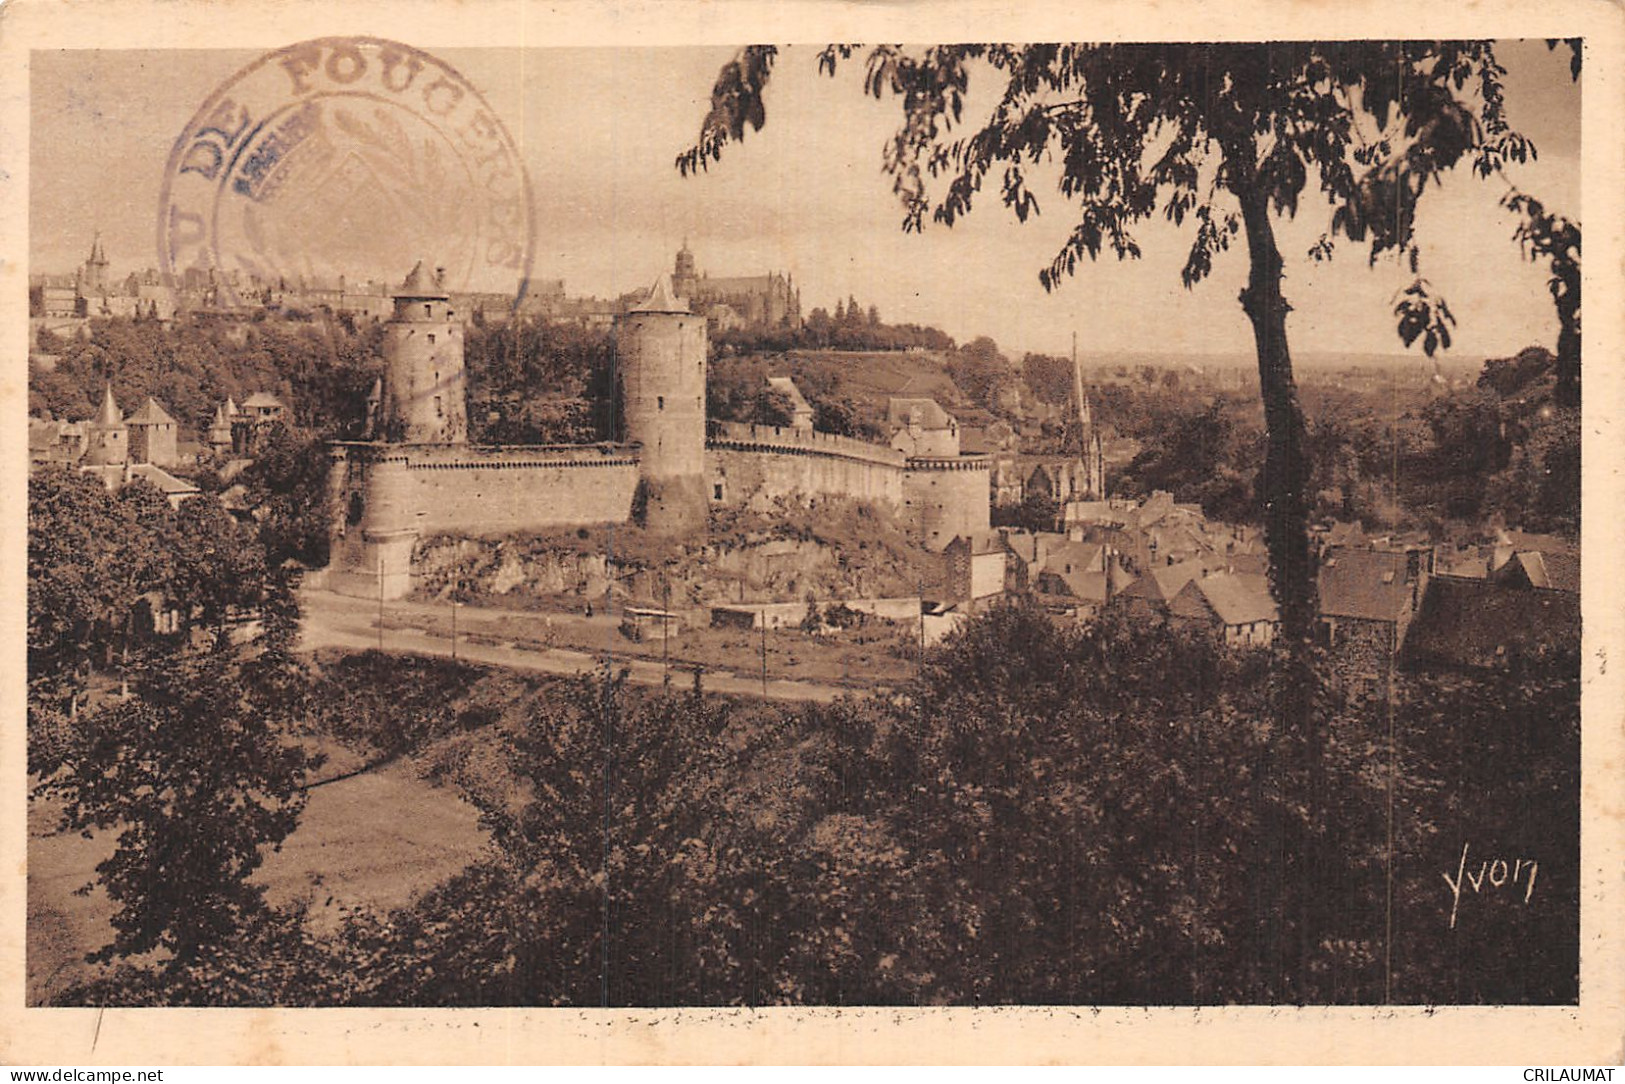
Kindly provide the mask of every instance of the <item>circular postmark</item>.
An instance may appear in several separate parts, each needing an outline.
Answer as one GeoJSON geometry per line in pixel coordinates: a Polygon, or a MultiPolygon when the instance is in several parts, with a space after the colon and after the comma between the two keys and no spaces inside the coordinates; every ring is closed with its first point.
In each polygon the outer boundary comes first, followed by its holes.
{"type": "Polygon", "coordinates": [[[205,293],[222,307],[240,307],[291,283],[331,282],[341,276],[394,278],[427,254],[443,269],[448,290],[522,291],[530,275],[535,226],[526,170],[507,129],[478,91],[453,68],[420,49],[374,37],[314,39],[270,52],[239,71],[203,103],[174,144],[164,175],[157,226],[160,268],[178,292],[194,297],[205,293]]]}

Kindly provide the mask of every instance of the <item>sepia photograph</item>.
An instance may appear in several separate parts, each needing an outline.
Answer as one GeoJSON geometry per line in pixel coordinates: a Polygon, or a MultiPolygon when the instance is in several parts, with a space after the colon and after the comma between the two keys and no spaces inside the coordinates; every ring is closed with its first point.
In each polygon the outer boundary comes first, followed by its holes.
{"type": "Polygon", "coordinates": [[[369,34],[289,34],[278,44],[36,48],[27,53],[26,281],[26,791],[24,1006],[36,1008],[740,1009],[1078,1007],[1568,1007],[1582,997],[1582,680],[1601,664],[1582,656],[1582,414],[1598,418],[1581,366],[1582,90],[1595,52],[1586,37],[1253,37],[888,44],[441,42],[378,22],[369,34]]]}

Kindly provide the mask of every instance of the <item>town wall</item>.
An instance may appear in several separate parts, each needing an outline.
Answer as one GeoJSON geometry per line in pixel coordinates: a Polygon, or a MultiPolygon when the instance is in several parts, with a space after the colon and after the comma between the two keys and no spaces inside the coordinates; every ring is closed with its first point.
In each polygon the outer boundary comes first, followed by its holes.
{"type": "Polygon", "coordinates": [[[638,461],[634,450],[623,446],[581,446],[479,447],[414,450],[409,456],[420,533],[451,532],[478,535],[624,522],[630,517],[638,480],[638,461]]]}
{"type": "Polygon", "coordinates": [[[390,580],[382,592],[387,599],[409,592],[410,546],[426,535],[442,532],[474,537],[622,522],[630,520],[639,482],[637,450],[620,445],[550,446],[354,445],[336,445],[331,490],[338,505],[329,586],[344,593],[377,595],[376,581],[350,583],[352,577],[385,574],[390,580]]]}
{"type": "Polygon", "coordinates": [[[706,455],[707,496],[711,503],[732,506],[756,506],[783,497],[839,496],[902,507],[903,456],[894,450],[843,437],[794,428],[713,423],[706,455]]]}

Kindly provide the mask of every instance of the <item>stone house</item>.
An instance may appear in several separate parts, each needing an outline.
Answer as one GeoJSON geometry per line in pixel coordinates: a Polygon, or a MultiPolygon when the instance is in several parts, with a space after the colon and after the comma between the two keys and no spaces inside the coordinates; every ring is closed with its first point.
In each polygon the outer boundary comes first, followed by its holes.
{"type": "Polygon", "coordinates": [[[1331,650],[1345,676],[1372,682],[1381,678],[1402,646],[1429,579],[1426,567],[1410,553],[1339,548],[1322,562],[1318,577],[1319,610],[1316,628],[1317,639],[1331,650]]]}
{"type": "Polygon", "coordinates": [[[975,536],[958,536],[943,550],[947,573],[948,598],[960,603],[972,603],[1002,595],[1011,585],[1011,554],[1000,537],[992,532],[975,536]]]}

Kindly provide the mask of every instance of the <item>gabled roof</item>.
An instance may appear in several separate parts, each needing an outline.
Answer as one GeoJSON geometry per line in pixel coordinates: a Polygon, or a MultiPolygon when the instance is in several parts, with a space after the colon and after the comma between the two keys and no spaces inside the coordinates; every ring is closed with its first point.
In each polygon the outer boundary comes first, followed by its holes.
{"type": "Polygon", "coordinates": [[[1476,554],[1455,554],[1449,555],[1447,559],[1436,567],[1436,573],[1457,577],[1483,579],[1488,576],[1489,558],[1476,554]]]}
{"type": "Polygon", "coordinates": [[[987,453],[994,450],[994,445],[989,440],[986,427],[978,426],[964,426],[961,430],[961,451],[968,453],[987,453]]]}
{"type": "Polygon", "coordinates": [[[1504,666],[1518,658],[1546,654],[1564,648],[1578,650],[1582,630],[1579,595],[1560,591],[1535,591],[1489,580],[1430,579],[1419,613],[1405,639],[1404,653],[1414,661],[1457,666],[1488,668],[1504,666]]]}
{"type": "Polygon", "coordinates": [[[1279,620],[1278,610],[1270,594],[1266,577],[1252,574],[1214,573],[1205,577],[1199,576],[1191,580],[1181,589],[1176,598],[1198,596],[1224,625],[1234,626],[1259,622],[1274,622],[1279,620]]]}
{"type": "Polygon", "coordinates": [[[66,430],[64,423],[52,420],[46,420],[29,417],[28,422],[28,443],[30,451],[42,451],[51,449],[60,443],[66,430]]]}
{"type": "Polygon", "coordinates": [[[1505,530],[1500,541],[1510,546],[1516,551],[1535,551],[1547,554],[1579,555],[1579,547],[1577,543],[1556,535],[1527,532],[1519,530],[1505,530]]]}
{"type": "Polygon", "coordinates": [[[1123,523],[1126,518],[1124,510],[1113,506],[1110,500],[1074,500],[1069,503],[1067,509],[1068,518],[1073,522],[1088,523],[1123,523]]]}
{"type": "Polygon", "coordinates": [[[1137,525],[1143,528],[1152,525],[1175,510],[1175,504],[1171,494],[1164,491],[1156,491],[1138,508],[1137,525]]]}
{"type": "Polygon", "coordinates": [[[992,553],[1006,554],[1012,552],[1005,540],[997,531],[990,530],[985,532],[978,532],[968,535],[957,535],[944,550],[967,551],[972,555],[984,555],[992,553]]]}
{"type": "Polygon", "coordinates": [[[255,392],[244,400],[243,406],[257,408],[280,408],[285,405],[277,398],[269,393],[261,392],[255,392]]]}
{"type": "Polygon", "coordinates": [[[946,429],[954,427],[956,421],[932,398],[912,398],[892,397],[888,399],[887,415],[889,424],[895,426],[914,424],[924,429],[946,429]]]}
{"type": "Polygon", "coordinates": [[[1043,567],[1045,571],[1066,574],[1069,565],[1074,573],[1089,570],[1100,571],[1103,566],[1103,557],[1104,547],[1100,544],[1081,541],[1069,541],[1051,549],[1045,559],[1043,567]]]}
{"type": "Polygon", "coordinates": [[[632,307],[630,311],[637,312],[679,314],[687,314],[691,312],[687,301],[677,296],[668,273],[662,273],[651,289],[647,298],[632,307]]]}
{"type": "Polygon", "coordinates": [[[167,496],[199,493],[198,487],[192,483],[176,477],[151,464],[136,464],[129,467],[130,479],[142,479],[154,485],[167,496]]]}
{"type": "Polygon", "coordinates": [[[1151,601],[1166,603],[1176,596],[1191,580],[1201,575],[1203,569],[1201,561],[1192,559],[1172,565],[1160,565],[1152,567],[1125,589],[1126,594],[1147,599],[1151,601]]]}
{"type": "Polygon", "coordinates": [[[176,424],[175,419],[166,412],[150,395],[139,409],[133,413],[126,419],[126,423],[142,425],[165,424],[172,425],[176,424]]]}
{"type": "Polygon", "coordinates": [[[1579,593],[1580,588],[1580,559],[1576,556],[1558,553],[1543,553],[1536,551],[1517,552],[1497,574],[1497,580],[1512,580],[1521,577],[1530,587],[1579,593]]]}
{"type": "Polygon", "coordinates": [[[1322,564],[1319,575],[1319,609],[1321,615],[1396,623],[1408,602],[1411,588],[1406,579],[1407,557],[1402,553],[1362,550],[1340,550],[1322,564]]]}

